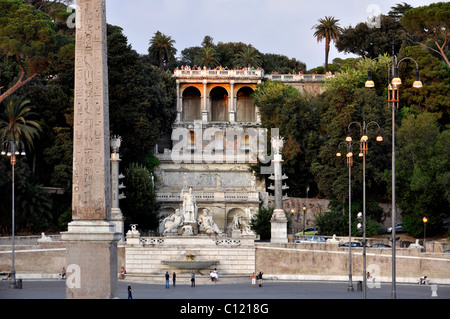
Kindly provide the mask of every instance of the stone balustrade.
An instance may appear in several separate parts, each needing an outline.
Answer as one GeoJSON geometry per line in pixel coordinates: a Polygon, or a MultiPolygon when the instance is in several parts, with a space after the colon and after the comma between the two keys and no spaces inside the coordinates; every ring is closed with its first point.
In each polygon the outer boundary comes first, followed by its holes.
{"type": "Polygon", "coordinates": [[[247,78],[262,79],[264,76],[264,70],[260,69],[254,70],[238,70],[234,69],[230,70],[225,70],[223,69],[219,70],[215,69],[211,70],[197,69],[187,70],[176,69],[174,72],[174,77],[177,78],[222,78],[228,78],[226,79],[235,78],[237,79],[242,78],[247,78]]]}
{"type": "Polygon", "coordinates": [[[334,75],[326,74],[270,74],[263,76],[267,80],[275,81],[288,82],[322,82],[331,77],[334,77],[334,75]]]}
{"type": "MultiPolygon", "coordinates": [[[[230,202],[234,201],[259,202],[259,193],[255,191],[256,192],[248,192],[242,191],[238,192],[234,192],[226,191],[228,192],[214,191],[209,192],[194,192],[194,195],[197,201],[202,202],[220,202],[225,201],[230,202]]],[[[181,193],[177,192],[158,192],[156,195],[158,202],[173,202],[182,201],[181,193]]]]}

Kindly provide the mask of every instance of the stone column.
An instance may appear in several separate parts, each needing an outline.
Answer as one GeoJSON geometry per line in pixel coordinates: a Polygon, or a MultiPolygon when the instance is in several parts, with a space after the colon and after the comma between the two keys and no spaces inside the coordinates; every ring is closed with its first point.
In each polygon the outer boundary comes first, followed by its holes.
{"type": "Polygon", "coordinates": [[[182,121],[182,115],[183,109],[182,102],[182,98],[180,90],[180,81],[178,80],[176,80],[177,101],[177,115],[176,122],[178,123],[182,121]]]}
{"type": "Polygon", "coordinates": [[[236,121],[236,97],[234,91],[234,86],[235,82],[234,81],[230,81],[230,96],[229,101],[230,99],[229,106],[230,104],[229,111],[229,121],[233,123],[234,122],[236,121]]]}
{"type": "Polygon", "coordinates": [[[115,136],[111,138],[111,146],[112,150],[111,157],[111,192],[112,200],[111,217],[111,221],[115,224],[115,228],[116,232],[120,234],[120,242],[124,243],[124,222],[123,215],[120,208],[119,203],[119,199],[124,198],[123,194],[119,194],[120,189],[126,188],[123,184],[119,185],[119,181],[122,176],[119,175],[119,164],[121,160],[118,152],[121,142],[121,136],[115,136]]]}
{"type": "Polygon", "coordinates": [[[106,30],[106,9],[105,0],[78,0],[75,57],[75,84],[73,170],[72,221],[68,226],[68,231],[60,233],[67,246],[67,265],[66,298],[83,299],[101,299],[117,297],[117,243],[119,237],[115,230],[115,225],[111,221],[111,203],[109,117],[106,30]]]}
{"type": "Polygon", "coordinates": [[[282,172],[281,163],[283,162],[281,152],[283,145],[283,139],[277,136],[272,138],[272,151],[274,151],[274,157],[272,161],[274,165],[274,171],[275,209],[274,209],[271,221],[271,243],[288,243],[287,232],[287,220],[282,204],[283,200],[282,187],[282,172]]]}
{"type": "Polygon", "coordinates": [[[203,122],[207,122],[208,120],[208,101],[209,99],[207,95],[207,80],[204,80],[203,83],[203,97],[202,116],[202,120],[203,122]]]}

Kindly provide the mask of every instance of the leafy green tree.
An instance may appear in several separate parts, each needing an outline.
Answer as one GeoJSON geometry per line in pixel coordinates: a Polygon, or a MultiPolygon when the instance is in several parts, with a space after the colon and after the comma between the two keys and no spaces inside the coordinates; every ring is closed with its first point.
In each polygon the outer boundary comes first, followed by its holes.
{"type": "Polygon", "coordinates": [[[396,4],[395,6],[391,7],[391,9],[388,14],[389,16],[394,18],[397,20],[401,19],[405,13],[407,11],[413,8],[412,6],[404,2],[401,4],[396,4]]]}
{"type": "Polygon", "coordinates": [[[53,50],[53,46],[55,39],[55,33],[52,20],[49,16],[22,1],[16,0],[0,0],[0,7],[1,16],[0,23],[0,52],[7,57],[14,59],[17,64],[19,77],[0,95],[0,103],[10,96],[19,89],[44,72],[45,72],[49,53],[53,50]]]}
{"type": "Polygon", "coordinates": [[[286,56],[278,54],[261,54],[261,68],[263,68],[266,74],[271,74],[269,73],[277,72],[280,74],[287,74],[291,72],[297,74],[302,71],[306,73],[306,64],[302,62],[297,60],[294,58],[290,59],[286,56]]]}
{"type": "Polygon", "coordinates": [[[326,212],[322,212],[317,215],[315,219],[315,225],[318,227],[320,234],[325,236],[342,235],[348,234],[348,216],[338,213],[331,211],[326,212]]]}
{"type": "Polygon", "coordinates": [[[415,36],[422,42],[417,42],[417,43],[439,54],[445,61],[448,67],[450,67],[450,62],[445,49],[450,39],[450,2],[440,2],[438,3],[433,3],[427,6],[423,6],[416,8],[407,11],[401,19],[401,23],[403,27],[415,36]],[[435,48],[427,45],[426,41],[430,41],[437,47],[435,48]]]}
{"type": "Polygon", "coordinates": [[[258,105],[261,117],[262,126],[269,130],[273,128],[278,128],[281,136],[284,137],[286,142],[283,148],[283,154],[286,164],[283,170],[289,177],[287,183],[290,188],[289,192],[290,196],[304,196],[307,186],[311,185],[312,194],[314,192],[312,184],[313,179],[309,171],[309,163],[311,162],[314,152],[312,147],[316,136],[314,131],[318,120],[315,107],[310,102],[309,98],[301,93],[293,87],[276,81],[267,81],[260,85],[253,95],[255,105],[258,105]]]}
{"type": "MultiPolygon", "coordinates": [[[[405,230],[413,236],[422,236],[423,228],[422,216],[428,217],[427,234],[436,234],[443,220],[450,216],[450,199],[448,190],[450,186],[450,131],[447,130],[440,132],[436,114],[424,112],[416,116],[408,114],[402,121],[402,126],[398,129],[397,164],[397,184],[398,190],[397,194],[398,204],[402,212],[402,218],[405,230]]],[[[390,178],[389,174],[386,179],[390,178]]]]}
{"type": "Polygon", "coordinates": [[[214,40],[211,36],[207,35],[206,35],[203,40],[201,45],[203,46],[201,47],[210,47],[214,46],[214,44],[213,40],[214,40]]]}
{"type": "Polygon", "coordinates": [[[26,183],[20,185],[17,190],[16,204],[16,222],[19,228],[24,232],[39,233],[37,232],[47,231],[52,221],[52,201],[43,189],[41,184],[26,183]]]}
{"type": "Polygon", "coordinates": [[[124,183],[126,187],[124,192],[127,197],[121,201],[121,206],[125,219],[125,224],[138,224],[140,229],[147,230],[153,230],[157,228],[159,224],[157,214],[159,207],[156,198],[152,177],[148,169],[141,165],[136,163],[131,163],[126,169],[124,174],[125,176],[124,183]]]}
{"type": "Polygon", "coordinates": [[[251,229],[255,231],[255,233],[259,235],[261,240],[269,240],[271,237],[271,220],[273,212],[273,208],[267,208],[260,206],[257,213],[253,216],[250,222],[251,229]]]}
{"type": "Polygon", "coordinates": [[[355,27],[349,27],[345,28],[336,43],[336,47],[339,52],[352,53],[362,57],[367,57],[374,58],[380,55],[389,54],[398,53],[403,42],[411,44],[407,33],[400,23],[399,20],[391,16],[381,15],[379,17],[380,22],[379,27],[371,27],[365,22],[358,23],[355,27]]]}
{"type": "Polygon", "coordinates": [[[167,66],[171,60],[174,60],[174,57],[177,51],[174,46],[175,42],[170,36],[164,34],[159,31],[157,31],[150,41],[150,46],[148,50],[149,54],[157,61],[160,68],[162,70],[164,66],[167,66]]]}
{"type": "Polygon", "coordinates": [[[201,54],[202,47],[196,46],[193,47],[190,47],[186,48],[181,51],[180,58],[177,62],[177,66],[181,66],[188,65],[192,67],[192,66],[196,65],[195,60],[196,56],[202,55],[201,54]]]}
{"type": "MultiPolygon", "coordinates": [[[[10,163],[10,158],[5,156],[0,156],[0,230],[0,234],[5,235],[11,235],[12,217],[12,179],[12,171],[10,163]]],[[[16,193],[17,195],[19,186],[27,183],[31,177],[31,173],[30,168],[23,157],[19,156],[17,159],[15,167],[15,181],[16,193]]]]}
{"type": "MultiPolygon", "coordinates": [[[[383,200],[386,193],[386,183],[383,177],[384,171],[390,167],[390,160],[388,156],[390,147],[390,111],[385,97],[377,95],[377,92],[364,89],[364,82],[367,77],[367,68],[366,61],[362,60],[351,69],[328,81],[325,86],[326,90],[317,98],[317,103],[320,107],[320,124],[317,126],[319,149],[310,167],[320,195],[330,199],[333,204],[331,208],[335,211],[346,210],[348,206],[346,202],[348,195],[348,168],[344,157],[336,157],[337,150],[344,154],[347,150],[347,144],[338,149],[339,144],[345,141],[349,124],[355,122],[362,124],[374,121],[380,125],[384,141],[380,144],[374,141],[377,130],[376,125],[369,127],[369,151],[366,157],[366,188],[367,202],[383,200]]],[[[352,170],[352,207],[358,201],[362,201],[362,161],[357,155],[359,151],[359,142],[352,145],[354,155],[352,170]]],[[[367,215],[371,215],[375,220],[379,220],[381,212],[377,206],[371,207],[367,204],[367,215]]],[[[360,127],[356,124],[351,124],[353,140],[359,141],[360,133],[360,127]]],[[[378,70],[375,63],[374,69],[378,70]]]]}
{"type": "Polygon", "coordinates": [[[318,20],[320,24],[317,24],[312,28],[315,29],[314,35],[317,39],[317,42],[322,42],[320,41],[325,40],[325,72],[328,72],[328,59],[330,48],[330,44],[332,41],[336,42],[340,36],[343,30],[338,24],[339,20],[333,17],[329,17],[327,16],[318,20]]]}
{"type": "Polygon", "coordinates": [[[175,81],[169,72],[162,71],[157,67],[147,63],[149,56],[141,57],[129,44],[120,27],[108,25],[108,74],[109,78],[110,126],[111,134],[122,136],[121,154],[123,167],[127,167],[132,162],[136,161],[142,164],[146,161],[146,157],[151,156],[157,139],[161,133],[169,132],[176,115],[176,98],[175,81]]]}
{"type": "Polygon", "coordinates": [[[400,65],[400,74],[403,83],[400,89],[400,106],[401,108],[400,115],[411,113],[416,115],[424,112],[428,112],[437,114],[439,123],[442,127],[449,127],[450,123],[450,115],[449,111],[450,97],[448,93],[450,90],[450,70],[441,61],[419,46],[404,46],[400,51],[399,58],[410,57],[416,60],[419,66],[420,72],[420,78],[423,84],[422,88],[418,90],[413,88],[412,85],[415,80],[415,72],[416,64],[409,60],[405,60],[400,65]]]}

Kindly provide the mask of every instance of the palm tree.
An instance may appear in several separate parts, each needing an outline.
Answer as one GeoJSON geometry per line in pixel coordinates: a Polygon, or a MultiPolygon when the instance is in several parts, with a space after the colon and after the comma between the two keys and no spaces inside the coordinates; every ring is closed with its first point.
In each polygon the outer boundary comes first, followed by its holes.
{"type": "Polygon", "coordinates": [[[244,66],[249,67],[253,66],[258,67],[261,65],[261,57],[258,51],[254,48],[250,46],[247,47],[240,52],[235,55],[235,61],[234,61],[237,66],[244,66]]]}
{"type": "Polygon", "coordinates": [[[212,47],[206,46],[208,47],[204,47],[201,49],[199,54],[195,56],[194,63],[199,66],[202,67],[204,66],[213,68],[217,66],[219,62],[218,55],[218,54],[213,47],[212,47]]]}
{"type": "Polygon", "coordinates": [[[317,39],[317,42],[321,42],[325,38],[325,72],[329,71],[328,70],[328,59],[330,47],[330,42],[332,41],[336,42],[343,30],[338,24],[338,20],[333,17],[327,17],[318,20],[320,23],[312,27],[316,30],[314,35],[317,39]]]}
{"type": "Polygon", "coordinates": [[[16,142],[21,141],[28,145],[31,149],[33,146],[33,139],[39,136],[39,131],[43,131],[38,121],[31,119],[29,119],[37,114],[31,111],[30,101],[13,95],[6,104],[6,107],[4,111],[0,113],[0,141],[11,141],[16,142]]]}
{"type": "Polygon", "coordinates": [[[175,41],[171,37],[164,34],[159,31],[157,31],[150,41],[150,46],[148,50],[150,55],[154,57],[159,63],[160,68],[163,69],[164,64],[168,64],[170,60],[174,57],[177,51],[174,45],[175,41]]]}

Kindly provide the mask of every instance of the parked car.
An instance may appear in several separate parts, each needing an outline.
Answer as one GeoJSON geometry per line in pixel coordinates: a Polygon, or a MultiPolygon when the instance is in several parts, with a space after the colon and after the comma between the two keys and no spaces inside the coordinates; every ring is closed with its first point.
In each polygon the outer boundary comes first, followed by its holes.
{"type": "Polygon", "coordinates": [[[385,244],[374,244],[369,247],[376,248],[389,248],[392,246],[385,244]]]}
{"type": "MultiPolygon", "coordinates": [[[[357,242],[351,242],[351,247],[363,247],[363,245],[361,243],[357,242]]],[[[348,247],[349,245],[349,243],[347,242],[345,243],[339,246],[348,247]]]]}
{"type": "Polygon", "coordinates": [[[317,231],[316,227],[308,227],[310,228],[305,228],[305,229],[295,234],[298,235],[318,235],[318,231],[317,231]]]}
{"type": "Polygon", "coordinates": [[[306,242],[321,243],[326,243],[326,239],[324,237],[318,236],[309,236],[305,238],[296,239],[295,242],[298,243],[306,242]]]}
{"type": "MultiPolygon", "coordinates": [[[[396,233],[399,232],[399,233],[403,231],[402,226],[403,223],[401,222],[395,224],[395,229],[396,233]]],[[[389,233],[392,233],[392,225],[391,227],[389,227],[385,230],[389,233]]]]}

